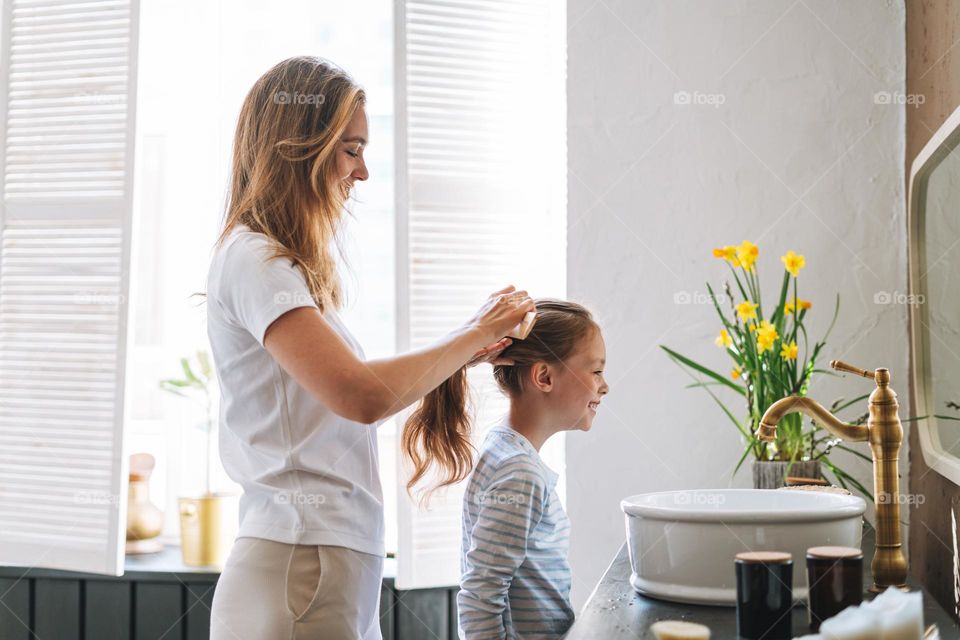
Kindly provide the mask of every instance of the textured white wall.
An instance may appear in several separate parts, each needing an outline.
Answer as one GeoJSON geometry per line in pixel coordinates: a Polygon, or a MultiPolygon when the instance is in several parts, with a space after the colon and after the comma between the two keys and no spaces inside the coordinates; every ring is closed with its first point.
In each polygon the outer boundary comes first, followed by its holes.
{"type": "MultiPolygon", "coordinates": [[[[902,2],[867,0],[748,0],[713,2],[674,0],[568,0],[568,129],[569,160],[568,287],[570,298],[585,302],[601,317],[607,342],[609,391],[590,434],[572,433],[567,444],[568,507],[574,525],[571,556],[576,607],[583,603],[625,537],[619,499],[635,493],[682,488],[749,486],[749,467],[730,479],[742,445],[734,428],[701,389],[683,389],[690,380],[656,346],[663,343],[725,370],[730,366],[712,342],[719,326],[711,306],[697,302],[706,292],[704,281],[722,285],[727,269],[710,254],[713,247],[749,239],[761,246],[760,268],[767,297],[775,295],[783,271],[778,257],[791,248],[806,256],[807,268],[801,273],[800,297],[814,301],[810,338],[819,338],[827,326],[837,291],[842,296],[840,317],[821,364],[838,357],[863,367],[888,366],[904,406],[907,388],[906,307],[875,302],[879,293],[906,293],[904,189],[904,107],[896,103],[904,91],[904,11],[902,2]],[[691,104],[676,104],[675,92],[689,92],[691,104]],[[691,298],[691,304],[677,304],[677,294],[691,298]],[[877,92],[893,96],[887,105],[877,92]]],[[[824,403],[870,390],[869,381],[819,377],[809,394],[824,403]]],[[[870,487],[870,464],[840,457],[870,487]]],[[[900,472],[907,478],[904,453],[900,472]]]]}

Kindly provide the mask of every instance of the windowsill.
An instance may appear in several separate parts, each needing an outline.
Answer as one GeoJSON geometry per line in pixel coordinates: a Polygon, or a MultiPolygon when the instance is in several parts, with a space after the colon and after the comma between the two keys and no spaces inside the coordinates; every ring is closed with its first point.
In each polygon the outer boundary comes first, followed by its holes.
{"type": "MultiPolygon", "coordinates": [[[[180,546],[176,545],[167,545],[162,552],[139,555],[127,555],[125,561],[125,572],[153,572],[180,573],[193,573],[219,575],[222,570],[217,566],[190,566],[183,563],[180,546]]],[[[384,561],[384,579],[396,577],[396,559],[387,557],[384,561]]]]}
{"type": "MultiPolygon", "coordinates": [[[[126,555],[124,565],[124,575],[119,577],[70,571],[58,569],[38,568],[31,568],[8,565],[0,565],[0,578],[11,577],[21,577],[28,571],[31,578],[73,578],[113,580],[117,579],[138,580],[156,580],[159,574],[177,575],[178,579],[211,582],[221,573],[221,568],[214,566],[190,566],[183,563],[181,551],[179,545],[166,545],[162,551],[156,553],[137,555],[126,555]]],[[[396,576],[396,558],[385,558],[383,580],[393,580],[396,576]]]]}

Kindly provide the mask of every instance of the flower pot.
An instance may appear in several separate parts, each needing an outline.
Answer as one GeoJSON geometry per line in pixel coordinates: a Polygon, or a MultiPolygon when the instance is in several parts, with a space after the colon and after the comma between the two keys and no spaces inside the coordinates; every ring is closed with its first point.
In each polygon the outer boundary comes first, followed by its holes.
{"type": "Polygon", "coordinates": [[[209,494],[193,497],[182,497],[178,498],[180,518],[181,546],[184,565],[192,566],[212,566],[223,567],[236,535],[238,526],[238,499],[237,495],[219,494],[209,494]]]}
{"type": "Polygon", "coordinates": [[[754,489],[776,489],[785,486],[785,476],[821,479],[820,462],[816,460],[812,461],[803,461],[791,463],[780,461],[761,461],[753,460],[752,467],[754,489]]]}

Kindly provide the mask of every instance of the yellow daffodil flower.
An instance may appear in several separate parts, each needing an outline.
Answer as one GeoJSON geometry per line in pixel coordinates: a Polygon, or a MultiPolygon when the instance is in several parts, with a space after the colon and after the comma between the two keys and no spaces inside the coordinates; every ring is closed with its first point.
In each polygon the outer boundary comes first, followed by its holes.
{"type": "Polygon", "coordinates": [[[736,312],[741,321],[746,321],[750,319],[757,319],[756,310],[758,304],[749,301],[745,301],[736,305],[736,312]]]}
{"type": "Polygon", "coordinates": [[[783,256],[780,257],[786,269],[794,278],[798,277],[799,272],[805,265],[805,256],[796,254],[792,249],[783,256]]]}
{"type": "Polygon", "coordinates": [[[780,354],[781,358],[788,360],[796,360],[798,353],[798,348],[795,341],[788,345],[783,343],[780,354]]]}
{"type": "Polygon", "coordinates": [[[732,339],[726,330],[727,329],[721,329],[719,334],[715,341],[716,346],[723,348],[728,347],[732,345],[732,339]]]}
{"type": "Polygon", "coordinates": [[[737,257],[737,247],[730,245],[720,248],[714,248],[713,253],[714,257],[724,259],[730,263],[734,267],[740,267],[740,262],[737,257]]]}
{"type": "Polygon", "coordinates": [[[749,241],[744,240],[739,247],[736,248],[736,255],[738,260],[746,271],[752,271],[759,252],[758,246],[749,241]]]}
{"type": "Polygon", "coordinates": [[[731,378],[736,380],[741,378],[741,370],[739,366],[736,366],[732,369],[730,374],[731,378]]]}
{"type": "MultiPolygon", "coordinates": [[[[797,299],[797,305],[799,309],[804,310],[809,310],[812,306],[812,302],[800,299],[797,299]]],[[[786,301],[784,308],[784,315],[792,315],[794,312],[794,301],[786,301]]]]}
{"type": "Polygon", "coordinates": [[[771,349],[779,336],[774,325],[764,319],[760,324],[756,331],[757,337],[758,352],[763,353],[771,349]]]}

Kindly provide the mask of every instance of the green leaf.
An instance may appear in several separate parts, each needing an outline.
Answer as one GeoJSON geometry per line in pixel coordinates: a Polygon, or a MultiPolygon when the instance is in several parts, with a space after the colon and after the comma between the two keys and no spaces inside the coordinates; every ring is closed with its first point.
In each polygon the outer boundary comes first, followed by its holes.
{"type": "Polygon", "coordinates": [[[169,393],[180,396],[185,398],[189,398],[190,396],[174,386],[165,386],[162,382],[160,385],[161,389],[169,393]]]}
{"type": "Polygon", "coordinates": [[[780,384],[780,389],[776,390],[775,395],[779,395],[783,396],[790,395],[791,390],[793,386],[790,385],[778,375],[776,371],[771,367],[768,371],[772,379],[780,384]]]}
{"type": "Polygon", "coordinates": [[[200,366],[200,370],[205,380],[210,380],[213,374],[211,362],[209,355],[205,350],[197,350],[196,357],[200,366]]]}
{"type": "Polygon", "coordinates": [[[669,356],[677,362],[693,369],[711,378],[742,395],[745,395],[743,388],[717,373],[687,358],[663,345],[659,345],[669,356]]]}
{"type": "Polygon", "coordinates": [[[838,292],[836,297],[835,310],[830,324],[823,338],[819,344],[822,345],[826,343],[829,336],[836,322],[838,316],[840,305],[840,297],[838,292]]]}
{"type": "Polygon", "coordinates": [[[848,482],[857,488],[864,496],[868,497],[870,501],[874,500],[872,493],[867,490],[859,481],[845,472],[826,458],[821,461],[831,469],[844,488],[848,488],[847,483],[848,482]]]}
{"type": "Polygon", "coordinates": [[[197,377],[194,373],[190,365],[188,358],[185,357],[180,359],[182,369],[185,375],[186,379],[195,384],[201,384],[200,380],[197,377]]]}
{"type": "Polygon", "coordinates": [[[861,402],[869,398],[870,394],[864,394],[845,402],[843,402],[835,407],[832,407],[832,412],[837,413],[843,410],[848,407],[861,402]]]}
{"type": "Polygon", "coordinates": [[[757,441],[755,437],[751,436],[750,440],[749,440],[747,445],[736,466],[732,476],[736,475],[743,463],[747,457],[753,449],[757,441]]]}
{"type": "Polygon", "coordinates": [[[780,322],[783,318],[785,302],[789,287],[790,277],[790,273],[785,270],[778,305],[771,319],[771,323],[777,326],[778,333],[782,333],[782,326],[780,322]]]}
{"type": "Polygon", "coordinates": [[[727,318],[720,308],[717,298],[710,284],[706,282],[706,286],[710,295],[713,306],[725,327],[730,331],[737,331],[732,324],[727,318]]]}
{"type": "Polygon", "coordinates": [[[728,262],[728,265],[733,275],[738,288],[745,302],[752,299],[746,292],[738,276],[734,267],[728,262]]]}

